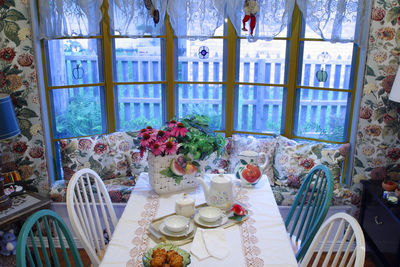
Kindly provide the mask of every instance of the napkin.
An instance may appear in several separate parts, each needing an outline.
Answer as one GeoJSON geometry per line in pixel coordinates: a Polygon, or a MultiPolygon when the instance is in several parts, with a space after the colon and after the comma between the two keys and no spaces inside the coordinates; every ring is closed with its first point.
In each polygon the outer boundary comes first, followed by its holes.
{"type": "Polygon", "coordinates": [[[211,256],[219,259],[223,259],[228,256],[229,252],[229,248],[226,240],[225,233],[224,229],[209,229],[205,230],[198,228],[195,235],[191,248],[191,253],[195,256],[200,260],[202,260],[211,256]]]}

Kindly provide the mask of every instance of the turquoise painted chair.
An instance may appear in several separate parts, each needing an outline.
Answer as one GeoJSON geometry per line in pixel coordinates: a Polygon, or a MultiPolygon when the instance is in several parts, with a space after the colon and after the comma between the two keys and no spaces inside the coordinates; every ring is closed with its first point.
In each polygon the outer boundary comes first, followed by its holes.
{"type": "Polygon", "coordinates": [[[36,266],[40,267],[45,266],[47,267],[60,266],[60,262],[65,266],[72,266],[83,267],[83,265],[78,251],[69,230],[59,215],[50,210],[41,210],[30,216],[25,222],[19,234],[17,244],[16,259],[17,267],[36,266]],[[59,258],[56,252],[54,236],[56,237],[59,242],[63,257],[59,258]],[[73,264],[71,264],[66,248],[65,242],[67,243],[70,253],[72,254],[73,264]],[[28,238],[31,242],[31,249],[28,245],[28,238]],[[39,241],[40,247],[36,246],[36,241],[39,241]],[[45,239],[47,239],[48,249],[46,249],[46,244],[45,239]],[[43,258],[44,264],[42,261],[43,258]]]}
{"type": "Polygon", "coordinates": [[[300,262],[304,256],[314,237],[325,218],[328,212],[331,203],[333,191],[333,181],[331,172],[325,165],[320,165],[315,167],[308,173],[301,186],[298,192],[287,217],[285,221],[285,224],[294,248],[297,251],[296,256],[297,261],[300,262]]]}

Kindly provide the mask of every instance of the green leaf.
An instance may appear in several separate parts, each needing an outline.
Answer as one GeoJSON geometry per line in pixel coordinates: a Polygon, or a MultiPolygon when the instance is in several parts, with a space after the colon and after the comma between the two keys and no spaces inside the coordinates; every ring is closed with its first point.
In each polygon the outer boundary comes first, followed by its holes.
{"type": "Polygon", "coordinates": [[[92,155],[89,159],[90,168],[97,172],[97,173],[101,173],[102,169],[102,166],[101,165],[98,161],[94,160],[93,156],[92,155]]]}
{"type": "Polygon", "coordinates": [[[312,151],[317,157],[319,159],[322,157],[321,148],[320,146],[313,146],[311,150],[312,150],[312,151]]]}
{"type": "Polygon", "coordinates": [[[27,108],[25,108],[21,109],[18,113],[19,118],[20,117],[29,118],[38,117],[38,116],[34,111],[27,108]]]}
{"type": "Polygon", "coordinates": [[[25,119],[18,118],[18,122],[22,135],[26,136],[29,140],[33,137],[32,136],[30,132],[30,127],[31,129],[32,124],[29,120],[25,119]]]}
{"type": "Polygon", "coordinates": [[[374,80],[378,80],[379,81],[384,79],[386,77],[384,76],[380,76],[378,77],[374,80]]]}
{"type": "Polygon", "coordinates": [[[9,9],[6,14],[6,19],[13,20],[13,21],[24,20],[26,19],[24,15],[19,11],[15,9],[9,9]]]}
{"type": "Polygon", "coordinates": [[[19,37],[18,39],[18,31],[20,30],[19,26],[15,22],[9,21],[5,21],[4,34],[5,32],[6,37],[13,41],[18,47],[20,43],[19,37]]]}
{"type": "Polygon", "coordinates": [[[356,157],[355,158],[355,166],[358,167],[364,168],[364,166],[362,162],[356,157]]]}
{"type": "Polygon", "coordinates": [[[247,165],[248,164],[245,160],[241,159],[240,160],[241,164],[243,165],[247,165]]]}
{"type": "Polygon", "coordinates": [[[7,6],[8,8],[12,6],[16,7],[15,6],[15,1],[13,0],[7,0],[4,2],[4,6],[7,6]]]}
{"type": "Polygon", "coordinates": [[[395,22],[397,21],[397,17],[400,12],[400,7],[394,7],[388,11],[385,18],[387,22],[391,22],[395,21],[395,22]]]}
{"type": "Polygon", "coordinates": [[[372,68],[371,67],[367,65],[367,75],[372,76],[376,76],[372,68]]]}
{"type": "Polygon", "coordinates": [[[398,45],[400,41],[400,30],[398,30],[396,31],[395,40],[398,45]]]}
{"type": "Polygon", "coordinates": [[[2,20],[0,20],[0,32],[3,31],[4,27],[4,21],[2,20]]]}
{"type": "Polygon", "coordinates": [[[381,107],[379,108],[374,111],[373,118],[374,120],[378,120],[382,118],[383,118],[386,113],[386,107],[381,107]]]}

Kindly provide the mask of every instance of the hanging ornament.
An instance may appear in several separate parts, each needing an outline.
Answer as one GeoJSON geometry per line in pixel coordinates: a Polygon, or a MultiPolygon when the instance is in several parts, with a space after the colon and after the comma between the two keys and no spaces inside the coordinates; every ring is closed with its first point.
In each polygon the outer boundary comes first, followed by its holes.
{"type": "Polygon", "coordinates": [[[319,82],[326,82],[327,80],[328,75],[326,71],[325,72],[324,68],[322,68],[316,72],[316,77],[319,82]]]}
{"type": "Polygon", "coordinates": [[[199,49],[199,53],[198,51],[199,57],[201,59],[207,59],[209,56],[209,48],[206,46],[201,46],[199,49]]]}
{"type": "Polygon", "coordinates": [[[79,67],[81,66],[78,63],[73,69],[72,71],[72,75],[74,79],[81,79],[83,77],[84,73],[84,69],[79,67]]]}
{"type": "Polygon", "coordinates": [[[245,15],[242,21],[243,22],[243,26],[242,30],[244,31],[248,31],[246,28],[246,22],[250,20],[250,35],[253,36],[254,29],[256,25],[256,15],[259,10],[259,6],[256,0],[245,0],[244,5],[244,11],[245,15]]]}
{"type": "Polygon", "coordinates": [[[152,17],[155,24],[155,25],[158,24],[160,18],[159,17],[159,13],[158,9],[155,8],[151,0],[143,0],[146,8],[149,12],[152,17]]]}
{"type": "Polygon", "coordinates": [[[324,68],[326,64],[326,63],[330,58],[330,56],[328,52],[323,52],[319,55],[318,55],[317,59],[322,61],[322,64],[321,69],[316,72],[316,77],[319,82],[326,82],[328,77],[328,73],[326,72],[324,68]]]}

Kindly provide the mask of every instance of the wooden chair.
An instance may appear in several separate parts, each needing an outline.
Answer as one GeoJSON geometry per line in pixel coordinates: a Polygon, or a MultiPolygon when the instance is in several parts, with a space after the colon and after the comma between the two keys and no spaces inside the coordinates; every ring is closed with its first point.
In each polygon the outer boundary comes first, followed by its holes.
{"type": "Polygon", "coordinates": [[[73,230],[80,240],[92,262],[93,266],[98,266],[105,252],[106,246],[106,241],[104,237],[103,230],[104,228],[109,237],[111,237],[117,223],[117,218],[108,193],[103,182],[96,172],[90,169],[82,169],[74,174],[68,185],[66,199],[68,214],[73,230]]]}
{"type": "Polygon", "coordinates": [[[325,165],[320,165],[315,167],[308,173],[299,190],[293,203],[285,222],[286,227],[293,246],[296,253],[296,258],[298,262],[303,258],[312,240],[325,218],[330,207],[333,191],[333,181],[331,172],[325,165]]]}
{"type": "Polygon", "coordinates": [[[59,267],[61,262],[66,266],[74,266],[83,267],[83,265],[78,251],[68,228],[58,214],[50,210],[41,210],[30,216],[25,222],[19,234],[17,243],[16,258],[17,267],[27,267],[27,258],[28,260],[29,266],[36,266],[59,267]],[[63,257],[59,257],[56,251],[54,237],[58,239],[63,257]],[[69,251],[72,254],[73,264],[71,264],[66,248],[65,241],[68,246],[69,251]],[[32,249],[28,247],[28,238],[31,242],[32,249]],[[37,241],[39,241],[41,249],[38,248],[37,241]],[[46,243],[48,244],[48,249],[46,249],[46,243]],[[43,265],[42,259],[45,261],[43,265]]]}
{"type": "Polygon", "coordinates": [[[301,263],[301,266],[337,266],[351,266],[360,267],[364,266],[365,256],[365,241],[362,229],[356,219],[346,213],[340,212],[342,213],[337,213],[327,219],[318,231],[301,263]],[[313,257],[314,253],[317,249],[319,248],[317,255],[313,257]],[[327,242],[329,240],[333,240],[329,247],[327,242]],[[323,252],[326,252],[325,257],[321,258],[323,252]]]}

